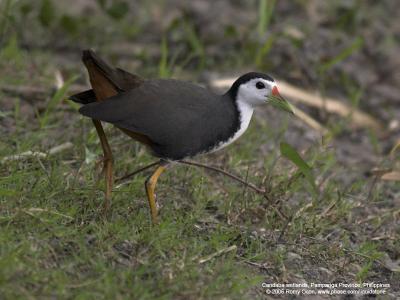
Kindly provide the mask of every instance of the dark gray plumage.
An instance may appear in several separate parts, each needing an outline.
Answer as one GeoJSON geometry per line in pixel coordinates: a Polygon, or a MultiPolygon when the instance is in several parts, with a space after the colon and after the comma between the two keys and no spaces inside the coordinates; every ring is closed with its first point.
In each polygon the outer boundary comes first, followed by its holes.
{"type": "Polygon", "coordinates": [[[147,136],[152,142],[151,148],[157,156],[168,159],[177,160],[210,150],[219,143],[229,140],[240,127],[240,116],[234,99],[228,92],[224,95],[217,95],[203,88],[188,82],[167,79],[167,80],[159,79],[155,80],[146,80],[138,87],[128,91],[122,92],[106,101],[89,103],[80,108],[80,113],[91,118],[111,123],[119,127],[147,136]]]}

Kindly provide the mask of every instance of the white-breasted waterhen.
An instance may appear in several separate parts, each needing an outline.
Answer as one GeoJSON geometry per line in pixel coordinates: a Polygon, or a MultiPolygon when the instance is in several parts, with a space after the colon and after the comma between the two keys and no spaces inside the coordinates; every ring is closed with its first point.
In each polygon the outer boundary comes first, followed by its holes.
{"type": "Polygon", "coordinates": [[[109,207],[113,181],[112,162],[112,153],[100,121],[108,122],[113,124],[135,140],[148,146],[153,154],[161,159],[155,171],[146,181],[145,185],[153,223],[157,223],[157,210],[154,193],[157,180],[168,164],[172,161],[177,161],[200,154],[213,152],[227,146],[238,138],[244,133],[248,126],[255,108],[265,103],[269,103],[288,112],[292,112],[289,103],[280,96],[276,83],[270,76],[262,73],[251,72],[239,77],[225,94],[218,95],[206,89],[188,82],[169,79],[145,79],[127,72],[119,68],[113,68],[100,58],[91,50],[84,50],[82,59],[89,73],[92,89],[82,92],[69,98],[74,101],[83,104],[79,111],[83,115],[92,118],[101,142],[104,155],[104,168],[106,179],[105,208],[109,207]]]}

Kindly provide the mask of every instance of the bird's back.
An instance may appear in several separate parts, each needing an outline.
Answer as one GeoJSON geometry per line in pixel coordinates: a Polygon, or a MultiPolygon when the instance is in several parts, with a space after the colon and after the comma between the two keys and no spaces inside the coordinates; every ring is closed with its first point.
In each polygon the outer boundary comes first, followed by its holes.
{"type": "Polygon", "coordinates": [[[219,141],[224,141],[230,138],[239,126],[237,108],[231,98],[217,95],[206,89],[188,82],[166,79],[156,79],[154,80],[146,80],[138,87],[109,98],[105,101],[87,104],[80,109],[81,113],[92,118],[112,123],[119,127],[146,135],[153,143],[152,147],[155,153],[162,157],[172,159],[180,159],[187,156],[191,156],[209,150],[219,141]]]}

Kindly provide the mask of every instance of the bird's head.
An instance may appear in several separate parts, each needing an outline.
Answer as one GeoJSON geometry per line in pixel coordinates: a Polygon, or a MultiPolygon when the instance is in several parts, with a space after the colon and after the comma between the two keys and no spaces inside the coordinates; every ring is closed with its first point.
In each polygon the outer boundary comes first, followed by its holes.
{"type": "Polygon", "coordinates": [[[263,104],[268,103],[278,108],[287,112],[293,113],[293,109],[287,100],[284,99],[280,94],[276,83],[273,78],[266,74],[260,73],[252,72],[243,75],[236,80],[233,84],[228,92],[236,101],[241,101],[246,103],[253,107],[259,106],[263,104]]]}

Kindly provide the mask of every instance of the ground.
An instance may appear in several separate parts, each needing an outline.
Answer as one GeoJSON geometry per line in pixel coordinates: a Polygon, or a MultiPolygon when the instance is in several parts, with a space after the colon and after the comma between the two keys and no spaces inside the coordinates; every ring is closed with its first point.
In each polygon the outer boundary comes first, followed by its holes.
{"type": "MultiPolygon", "coordinates": [[[[124,1],[23,1],[5,0],[0,3],[0,192],[0,294],[2,299],[94,298],[141,299],[262,299],[274,297],[291,298],[288,294],[273,296],[266,294],[265,283],[381,283],[390,285],[382,299],[400,298],[400,186],[398,180],[382,180],[373,169],[399,169],[399,152],[395,147],[400,138],[400,113],[399,4],[394,1],[179,1],[136,1],[134,5],[124,1]],[[323,135],[299,119],[267,107],[258,110],[246,135],[224,150],[195,160],[227,170],[266,190],[265,195],[260,195],[214,172],[176,164],[162,176],[157,187],[157,197],[161,212],[159,225],[151,226],[144,186],[148,171],[114,186],[111,212],[106,216],[101,214],[104,186],[100,172],[101,148],[91,121],[79,115],[78,106],[66,100],[67,96],[89,86],[79,53],[86,48],[94,48],[110,62],[146,77],[172,77],[194,81],[212,87],[213,80],[237,75],[252,70],[263,71],[303,89],[335,98],[368,114],[384,126],[379,131],[363,126],[355,128],[351,116],[344,118],[328,111],[295,104],[329,130],[323,135]],[[290,144],[311,168],[316,190],[302,170],[280,151],[281,142],[290,144]]],[[[105,126],[115,157],[116,178],[154,161],[144,148],[110,126],[105,126]]],[[[333,296],[339,299],[363,296],[333,296]]]]}

